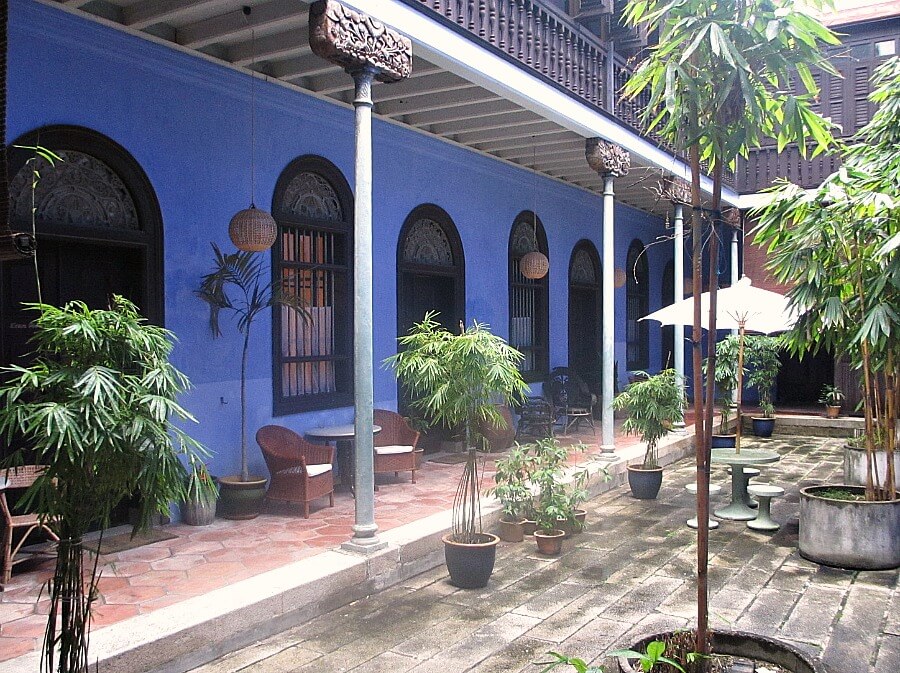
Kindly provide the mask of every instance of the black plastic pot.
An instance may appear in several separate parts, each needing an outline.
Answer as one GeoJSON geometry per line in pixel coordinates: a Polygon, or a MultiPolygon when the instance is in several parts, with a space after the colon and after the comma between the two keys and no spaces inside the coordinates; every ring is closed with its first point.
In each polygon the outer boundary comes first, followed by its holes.
{"type": "Polygon", "coordinates": [[[645,469],[628,465],[627,468],[628,480],[633,496],[638,499],[655,499],[661,487],[663,472],[663,468],[645,469]]]}
{"type": "Polygon", "coordinates": [[[751,420],[752,426],[752,430],[755,436],[763,438],[768,438],[772,436],[775,424],[775,417],[752,417],[751,420]]]}
{"type": "Polygon", "coordinates": [[[450,575],[450,582],[455,586],[466,589],[486,587],[494,567],[496,550],[499,539],[496,535],[484,533],[476,534],[475,542],[469,543],[456,542],[451,532],[443,537],[446,564],[450,575]]]}

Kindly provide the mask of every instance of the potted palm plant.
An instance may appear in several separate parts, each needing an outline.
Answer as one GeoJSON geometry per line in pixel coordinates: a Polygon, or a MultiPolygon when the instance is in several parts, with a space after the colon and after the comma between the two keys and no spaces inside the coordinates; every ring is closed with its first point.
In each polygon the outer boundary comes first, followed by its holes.
{"type": "Polygon", "coordinates": [[[222,311],[234,313],[238,331],[243,337],[240,368],[240,414],[241,430],[240,445],[241,465],[240,474],[220,477],[220,515],[230,519],[252,519],[259,515],[265,496],[267,479],[263,476],[250,474],[248,465],[246,429],[246,371],[251,329],[256,318],[271,307],[285,306],[306,317],[303,305],[296,292],[288,290],[281,281],[265,282],[263,276],[262,259],[259,253],[242,251],[225,254],[213,242],[214,262],[213,270],[202,278],[201,283],[195,294],[209,305],[210,328],[214,339],[222,335],[219,318],[222,311]]]}
{"type": "Polygon", "coordinates": [[[787,297],[799,318],[793,330],[786,334],[789,349],[798,354],[825,348],[846,355],[862,373],[866,486],[835,484],[801,488],[799,547],[801,554],[813,561],[847,568],[880,569],[900,567],[900,500],[897,496],[895,465],[896,421],[900,407],[900,273],[900,172],[896,148],[900,145],[900,61],[895,57],[877,68],[871,100],[879,106],[870,123],[857,134],[854,144],[842,151],[842,166],[816,189],[806,190],[788,183],[778,186],[769,205],[760,210],[756,241],[771,250],[769,266],[779,281],[793,286],[787,297]]]}
{"type": "Polygon", "coordinates": [[[827,384],[822,387],[819,399],[819,403],[825,405],[825,417],[831,419],[835,419],[839,417],[842,404],[846,397],[844,392],[838,387],[834,385],[827,384]]]}
{"type": "Polygon", "coordinates": [[[757,388],[762,417],[751,417],[752,428],[755,436],[767,438],[773,434],[775,423],[773,400],[773,391],[781,366],[779,354],[781,347],[781,339],[776,337],[754,335],[745,337],[745,351],[750,372],[747,380],[749,384],[757,388]]]}
{"type": "Polygon", "coordinates": [[[667,369],[653,376],[645,375],[646,379],[630,385],[613,400],[613,407],[624,411],[627,415],[622,428],[629,434],[639,434],[647,446],[641,466],[627,465],[628,481],[634,497],[640,499],[655,499],[661,486],[663,471],[658,461],[657,448],[659,440],[669,432],[675,423],[683,422],[684,396],[678,382],[675,370],[667,369]]]}
{"type": "Polygon", "coordinates": [[[184,499],[187,470],[179,458],[187,456],[196,475],[205,451],[182,430],[180,422],[195,420],[177,401],[189,386],[187,379],[169,361],[174,339],[167,330],[146,323],[132,303],[116,295],[109,310],[91,310],[82,302],[71,302],[60,308],[43,304],[30,305],[35,312],[34,358],[31,365],[4,367],[0,387],[0,436],[22,436],[28,448],[13,453],[6,466],[21,464],[27,449],[29,460],[45,467],[25,495],[21,505],[53,527],[59,536],[55,573],[47,588],[50,601],[43,654],[46,671],[88,671],[88,637],[99,575],[97,563],[85,570],[83,536],[93,528],[107,529],[113,510],[125,498],[133,497],[139,510],[134,532],[148,529],[155,514],[168,514],[171,502],[184,499]]]}
{"type": "Polygon", "coordinates": [[[462,428],[468,456],[453,504],[452,531],[444,536],[445,558],[452,583],[462,588],[485,587],[492,573],[498,537],[482,531],[480,504],[480,485],[476,448],[483,440],[479,429],[487,424],[496,428],[505,423],[495,403],[513,404],[523,400],[527,387],[517,367],[523,359],[522,354],[490,331],[489,326],[476,322],[456,335],[444,329],[435,319],[436,313],[428,312],[420,323],[416,323],[407,335],[398,338],[399,352],[386,360],[410,394],[412,406],[433,423],[462,428]]]}

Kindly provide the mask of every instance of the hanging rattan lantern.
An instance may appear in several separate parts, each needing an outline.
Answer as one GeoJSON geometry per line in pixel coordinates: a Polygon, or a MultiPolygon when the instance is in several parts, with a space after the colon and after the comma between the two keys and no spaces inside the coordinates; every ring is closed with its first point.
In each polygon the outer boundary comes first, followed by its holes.
{"type": "Polygon", "coordinates": [[[251,205],[251,207],[240,211],[233,216],[229,225],[229,235],[233,243],[239,250],[251,252],[261,252],[271,248],[277,238],[277,225],[274,219],[270,214],[251,205]]]}
{"type": "Polygon", "coordinates": [[[614,288],[620,288],[625,286],[627,278],[624,270],[620,268],[616,268],[614,271],[614,288]]]}
{"type": "Polygon", "coordinates": [[[547,275],[549,268],[549,260],[544,254],[538,251],[533,251],[524,255],[519,262],[519,269],[523,276],[530,279],[540,279],[547,275]]]}

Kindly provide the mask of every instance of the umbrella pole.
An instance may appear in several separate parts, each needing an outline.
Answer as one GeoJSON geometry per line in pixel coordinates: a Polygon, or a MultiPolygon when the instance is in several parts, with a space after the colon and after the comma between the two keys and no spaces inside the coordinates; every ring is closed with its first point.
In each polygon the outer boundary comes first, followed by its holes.
{"type": "Polygon", "coordinates": [[[742,423],[742,388],[745,322],[740,320],[739,325],[739,344],[737,370],[736,424],[735,443],[736,454],[740,454],[741,445],[742,423]]]}

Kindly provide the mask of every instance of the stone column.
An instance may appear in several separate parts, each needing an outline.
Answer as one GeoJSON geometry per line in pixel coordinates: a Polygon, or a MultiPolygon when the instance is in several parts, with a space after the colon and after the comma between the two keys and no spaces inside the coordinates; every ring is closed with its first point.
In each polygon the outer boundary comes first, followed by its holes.
{"type": "MultiPolygon", "coordinates": [[[[740,278],[739,273],[738,231],[740,227],[740,211],[734,208],[723,211],[723,223],[732,228],[732,235],[730,245],[730,286],[734,287],[740,278]]],[[[739,402],[740,398],[739,391],[735,389],[732,396],[732,400],[735,405],[739,402]]],[[[733,328],[730,333],[734,336],[739,336],[739,330],[733,328]]]]}
{"type": "MultiPolygon", "coordinates": [[[[673,302],[681,302],[684,298],[684,220],[683,213],[685,205],[690,203],[690,185],[685,181],[674,178],[668,178],[665,183],[664,196],[673,203],[674,207],[674,291],[673,302]]],[[[685,389],[684,362],[684,325],[674,325],[674,360],[673,367],[676,371],[678,380],[683,393],[685,389]]],[[[677,430],[685,427],[684,421],[676,424],[677,430]]]]}
{"type": "Polygon", "coordinates": [[[310,45],[314,53],[345,68],[355,81],[355,138],[354,307],[355,517],[353,538],[341,546],[347,550],[370,554],[387,546],[378,537],[374,514],[373,431],[373,305],[372,276],[372,148],[371,119],[373,103],[371,93],[373,81],[394,82],[410,76],[412,60],[411,41],[368,16],[355,12],[332,0],[319,0],[310,7],[310,45]]]}
{"type": "Polygon", "coordinates": [[[614,436],[614,418],[612,404],[615,387],[614,383],[615,361],[615,321],[614,276],[615,263],[614,248],[614,179],[627,174],[630,168],[630,156],[628,152],[616,145],[598,138],[587,138],[586,143],[586,159],[591,168],[599,173],[604,180],[603,204],[602,259],[602,392],[601,452],[612,453],[615,447],[614,436]]]}

